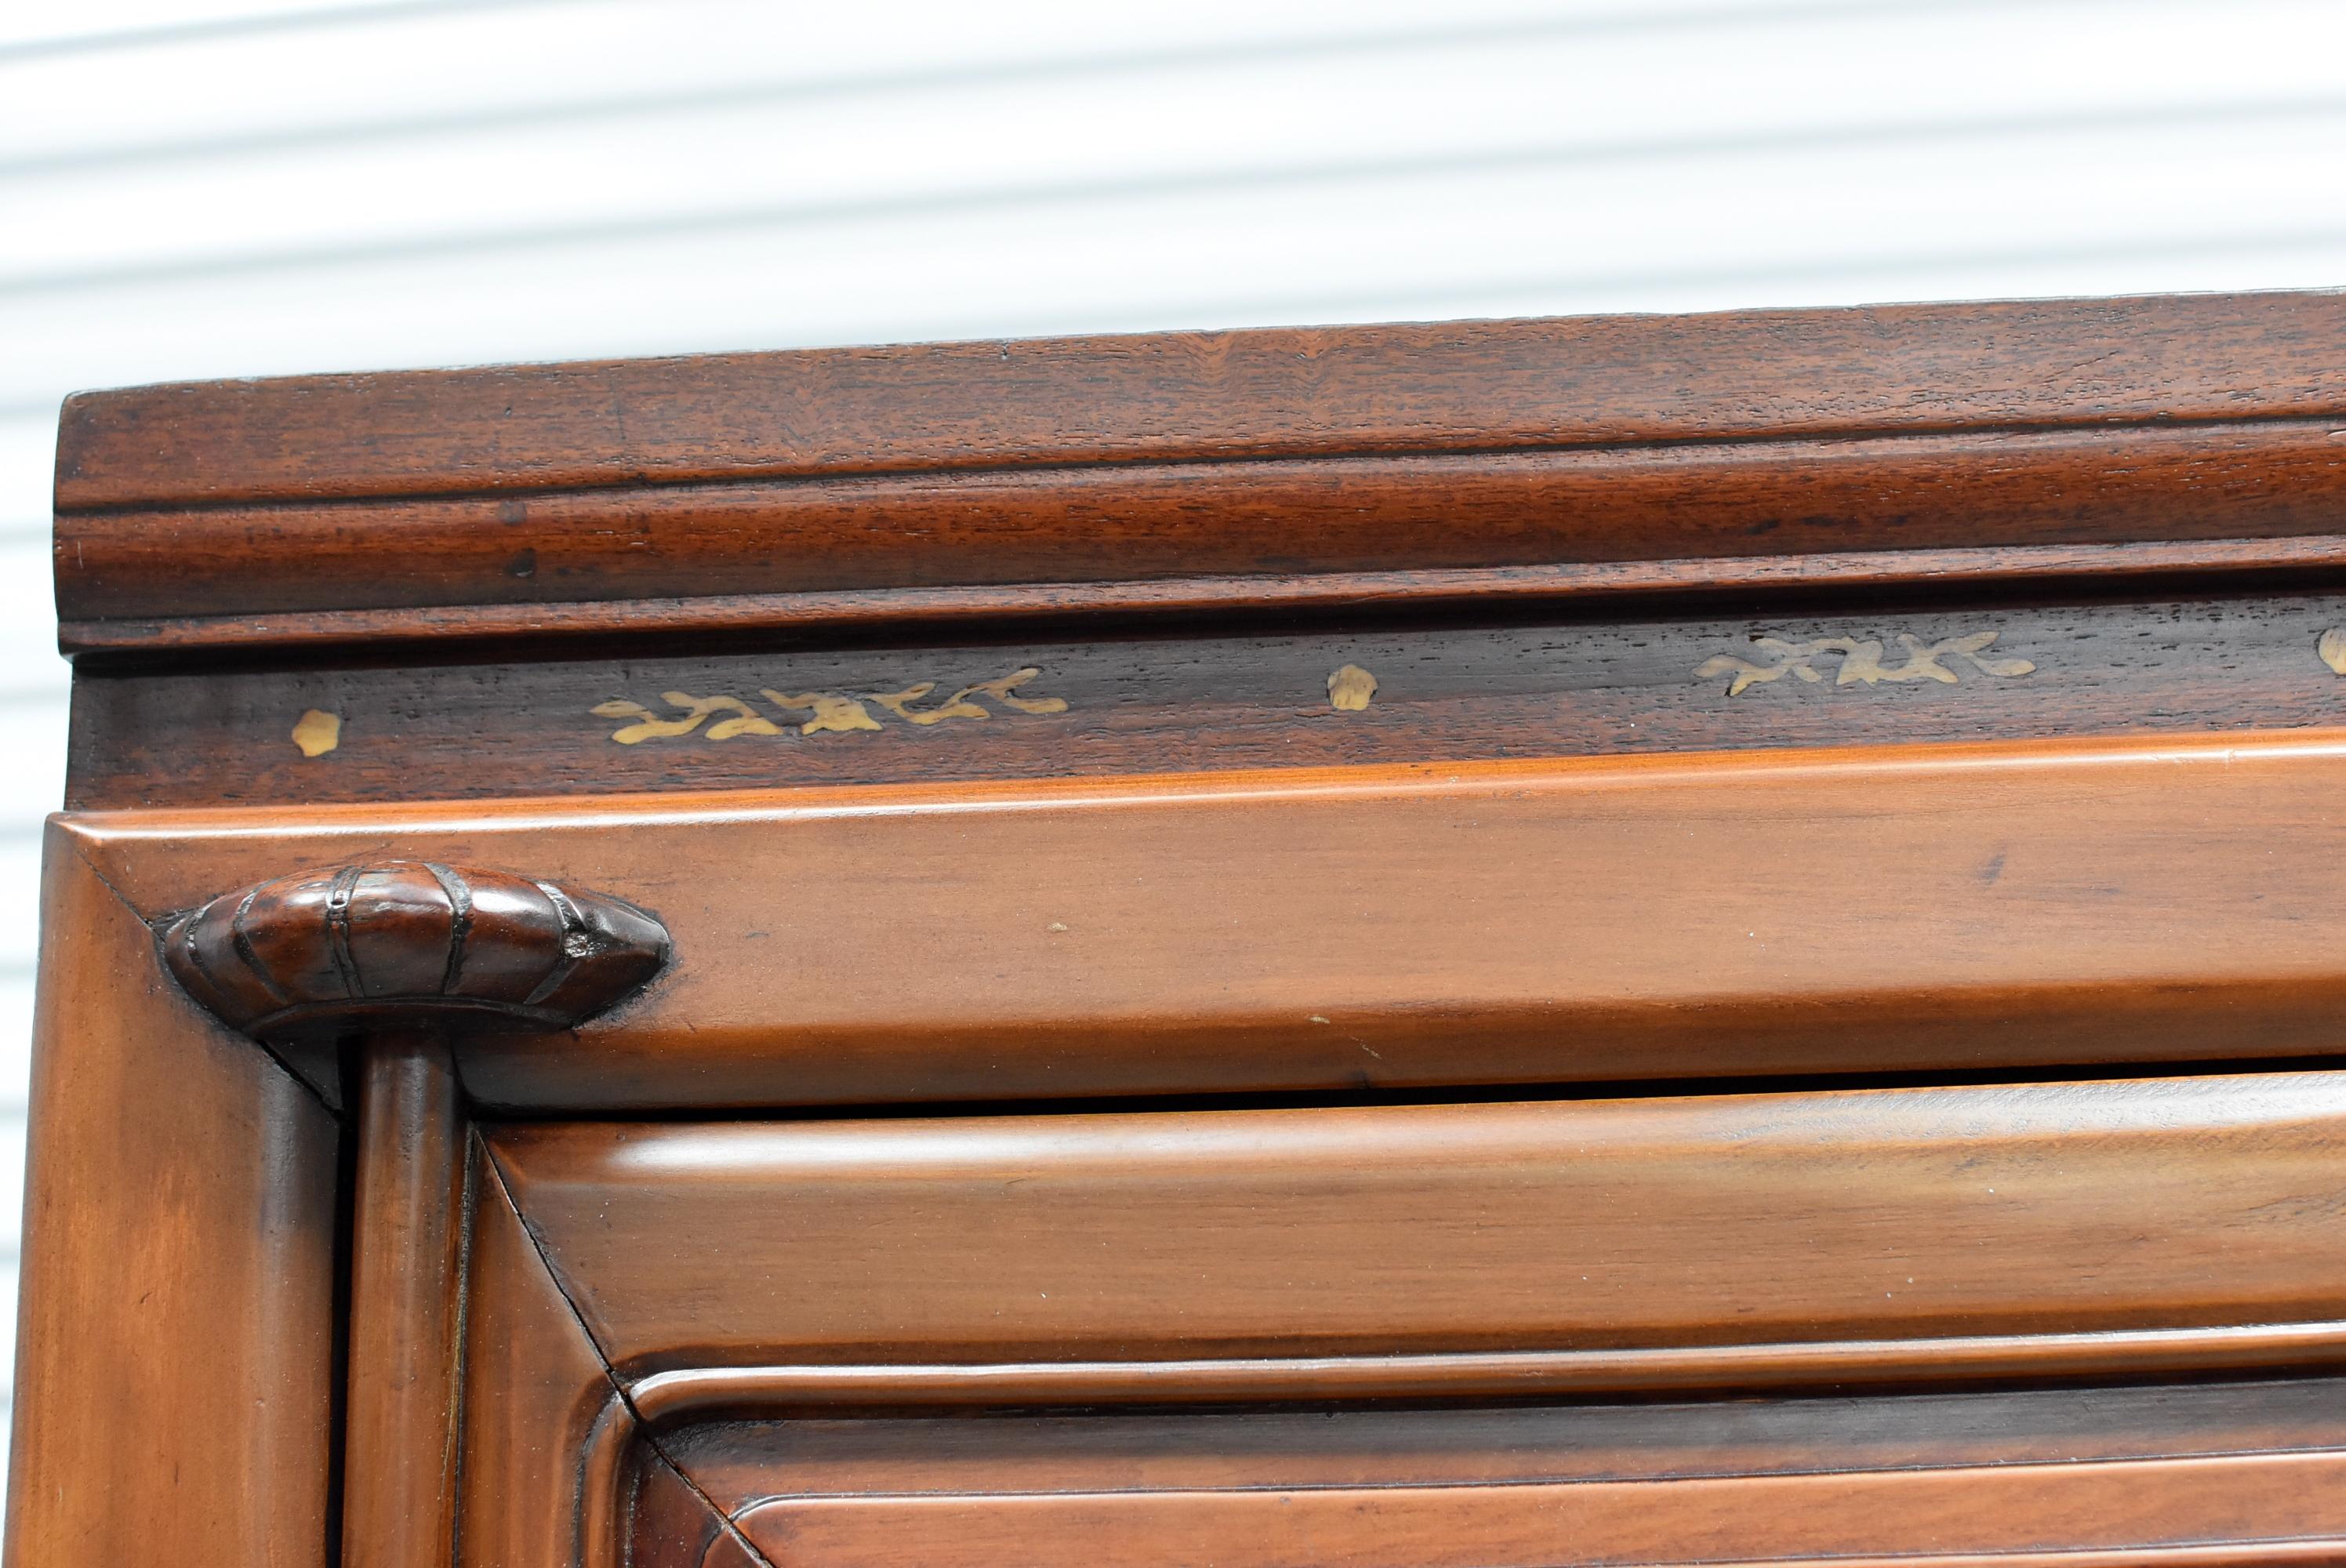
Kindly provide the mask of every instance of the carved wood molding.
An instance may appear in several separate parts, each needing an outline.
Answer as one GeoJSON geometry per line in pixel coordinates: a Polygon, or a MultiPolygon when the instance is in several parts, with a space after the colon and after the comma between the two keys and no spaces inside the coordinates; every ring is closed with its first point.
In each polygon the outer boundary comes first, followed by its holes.
{"type": "Polygon", "coordinates": [[[568,1029],[647,984],[668,959],[669,934],[654,916],[620,901],[516,875],[421,861],[382,860],[301,872],[222,895],[164,921],[158,935],[167,966],[192,997],[234,1029],[257,1038],[278,1038],[401,1023],[545,1030],[568,1029]]]}
{"type": "Polygon", "coordinates": [[[453,1568],[467,1193],[465,1101],[447,1037],[467,1027],[543,1031],[570,1028],[645,985],[666,962],[671,942],[657,919],[624,901],[505,872],[465,870],[431,861],[387,860],[302,871],[230,892],[165,920],[157,933],[166,965],[192,997],[230,1027],[261,1041],[321,1040],[357,1047],[349,1070],[357,1115],[342,1481],[342,1562],[346,1568],[453,1568]]]}

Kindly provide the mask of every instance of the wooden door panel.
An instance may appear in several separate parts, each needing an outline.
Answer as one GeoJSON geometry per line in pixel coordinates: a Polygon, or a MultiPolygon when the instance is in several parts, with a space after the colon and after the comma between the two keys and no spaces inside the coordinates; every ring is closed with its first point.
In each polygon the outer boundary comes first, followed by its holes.
{"type": "Polygon", "coordinates": [[[489,1144],[553,1266],[614,1365],[635,1375],[710,1365],[1121,1362],[1432,1353],[1743,1349],[1860,1342],[2327,1322],[2346,1317],[2346,1221],[2337,1196],[2346,1146],[2346,1074],[2316,1074],[1499,1105],[865,1122],[513,1125],[489,1144]]]}

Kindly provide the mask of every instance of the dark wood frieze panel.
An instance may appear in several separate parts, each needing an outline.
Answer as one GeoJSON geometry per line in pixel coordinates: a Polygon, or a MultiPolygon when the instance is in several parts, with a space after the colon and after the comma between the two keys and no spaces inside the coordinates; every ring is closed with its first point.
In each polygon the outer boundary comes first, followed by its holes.
{"type": "Polygon", "coordinates": [[[1789,616],[1556,626],[1381,627],[1267,636],[1131,636],[1087,641],[609,658],[545,664],[482,663],[83,677],[76,687],[70,802],[76,808],[342,801],[1016,778],[2029,737],[2285,728],[2346,722],[2346,681],[2324,636],[2346,626],[2346,596],[2310,596],[2130,604],[1850,608],[1789,616]]]}

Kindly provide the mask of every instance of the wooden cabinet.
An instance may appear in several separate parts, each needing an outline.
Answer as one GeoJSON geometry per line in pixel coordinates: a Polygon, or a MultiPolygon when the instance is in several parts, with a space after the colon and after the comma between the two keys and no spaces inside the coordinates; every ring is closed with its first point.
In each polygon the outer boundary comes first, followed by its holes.
{"type": "Polygon", "coordinates": [[[1430,1568],[1718,1563],[2222,1566],[2346,1560],[2346,299],[2276,295],[964,345],[138,389],[70,402],[59,455],[58,598],[77,674],[68,808],[51,826],[9,1550],[17,1568],[170,1553],[202,1568],[830,1568],[852,1564],[1430,1568]]]}

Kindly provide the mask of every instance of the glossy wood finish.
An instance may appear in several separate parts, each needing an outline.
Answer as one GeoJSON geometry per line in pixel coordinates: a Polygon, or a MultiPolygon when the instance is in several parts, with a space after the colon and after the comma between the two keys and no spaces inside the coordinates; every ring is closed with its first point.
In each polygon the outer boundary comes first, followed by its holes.
{"type": "Polygon", "coordinates": [[[894,1563],[984,1568],[1010,1560],[1054,1568],[1107,1561],[1137,1564],[1239,1563],[1250,1568],[1479,1568],[1491,1563],[1639,1563],[1868,1559],[1927,1563],[2035,1550],[2127,1553],[2127,1563],[2210,1562],[2210,1542],[2229,1549],[2212,1561],[2242,1568],[2279,1562],[2333,1562],[2346,1552],[2346,1454],[2154,1461],[2130,1466],[2015,1466],[1951,1471],[1698,1481],[1672,1483],[1665,1499],[1643,1483],[1199,1492],[771,1502],[747,1512],[740,1527],[770,1561],[808,1565],[894,1563]]]}
{"type": "Polygon", "coordinates": [[[490,1145],[509,1187],[606,1358],[627,1376],[726,1363],[1052,1363],[1739,1347],[1757,1366],[1780,1344],[2346,1320],[2334,1172],[2346,1143],[2346,1078],[2317,1074],[1568,1104],[817,1124],[523,1124],[498,1129],[490,1145]]]}
{"type": "MultiPolygon", "coordinates": [[[[1812,554],[2333,536],[2342,464],[2331,429],[2346,409],[2334,351],[2346,315],[2335,295],[2303,294],[1585,320],[904,348],[137,389],[68,402],[58,463],[60,609],[72,647],[259,647],[301,637],[303,617],[340,616],[339,637],[468,630],[468,617],[394,613],[484,609],[484,630],[665,628],[700,600],[726,625],[793,625],[853,609],[801,595],[905,595],[903,615],[934,615],[933,590],[1021,588],[994,610],[1035,615],[1142,604],[1147,581],[1264,581],[1560,567],[1554,592],[1604,585],[1602,567],[1625,562],[1795,561],[1812,554]],[[517,621],[502,608],[559,605],[555,615],[517,621]]],[[[1339,593],[1456,596],[1464,584],[1385,577],[1339,593]]]]}
{"type": "Polygon", "coordinates": [[[608,1568],[617,1547],[623,1482],[618,1458],[632,1439],[632,1419],[574,1311],[552,1279],[494,1168],[484,1161],[478,1165],[463,1387],[463,1453],[457,1560],[468,1568],[608,1568]]]}
{"type": "MultiPolygon", "coordinates": [[[[574,1025],[644,984],[668,956],[668,936],[656,921],[627,904],[517,875],[393,859],[302,871],[233,890],[157,922],[155,944],[166,966],[191,997],[229,1026],[267,1043],[320,1039],[341,1047],[356,1079],[341,1555],[346,1568],[450,1568],[455,1560],[469,1239],[474,1210],[466,1110],[449,1040],[482,1027],[540,1033],[574,1025]]],[[[562,1430],[542,1447],[566,1449],[572,1434],[562,1430]]]]}
{"type": "Polygon", "coordinates": [[[627,1563],[648,1568],[659,1563],[688,1564],[699,1568],[720,1540],[729,1537],[729,1522],[673,1466],[657,1455],[649,1455],[638,1468],[628,1509],[627,1563]]]}
{"type": "Polygon", "coordinates": [[[335,1454],[335,1125],[332,1115],[286,1071],[195,1009],[161,970],[148,929],[85,860],[72,834],[50,837],[44,888],[45,942],[36,1038],[7,1532],[7,1560],[16,1568],[151,1559],[160,1548],[188,1568],[315,1568],[332,1554],[330,1488],[335,1454]]]}
{"type": "Polygon", "coordinates": [[[2346,577],[2346,535],[2322,535],[2091,544],[1835,551],[1801,555],[1250,576],[1230,575],[1064,585],[993,585],[321,610],[60,623],[60,646],[92,671],[162,668],[246,642],[281,660],[391,656],[420,659],[506,650],[518,644],[594,657],[611,647],[656,647],[668,640],[927,639],[945,631],[966,636],[1066,618],[1109,630],[1162,621],[1316,618],[1332,615],[1484,616],[1499,607],[1535,616],[1590,610],[1650,614],[1655,608],[1798,595],[1862,603],[1870,594],[2146,593],[2334,585],[2346,577]]]}
{"type": "Polygon", "coordinates": [[[2059,1380],[2270,1373],[2346,1362],[2346,1324],[2329,1320],[2201,1328],[1797,1341],[1753,1347],[1744,1345],[1183,1358],[1176,1359],[1076,1359],[696,1366],[653,1373],[630,1384],[629,1400],[643,1420],[663,1423],[796,1410],[981,1410],[1006,1405],[1104,1404],[1147,1406],[1588,1397],[1729,1390],[1753,1394],[1790,1390],[1882,1388],[1977,1379],[2059,1380]]]}
{"type": "Polygon", "coordinates": [[[165,922],[157,938],[171,972],[197,1000],[231,1026],[263,1040],[381,1030],[444,1033],[483,1027],[539,1032],[570,1027],[645,984],[668,956],[668,934],[644,911],[597,894],[566,891],[525,877],[421,861],[391,860],[308,871],[226,892],[165,922]]]}
{"type": "Polygon", "coordinates": [[[465,1124],[453,1059],[436,1033],[414,1030],[372,1040],[359,1064],[342,1505],[342,1561],[345,1568],[445,1568],[454,1562],[465,1276],[464,1243],[471,1218],[465,1124]]]}
{"type": "Polygon", "coordinates": [[[1275,1492],[1401,1484],[1426,1487],[1594,1481],[1661,1483],[1684,1479],[1838,1474],[1866,1471],[2323,1452],[2341,1448],[2340,1381],[2336,1379],[1906,1392],[1669,1402],[1528,1404],[1413,1408],[1366,1405],[1191,1412],[959,1412],[950,1415],[804,1415],[787,1420],[702,1421],[662,1433],[667,1460],[729,1515],[779,1499],[858,1499],[1218,1490],[1253,1486],[1275,1492]]]}
{"type": "Polygon", "coordinates": [[[162,386],[87,395],[68,403],[60,434],[59,503],[69,511],[147,503],[510,490],[916,469],[1675,441],[1892,430],[2324,417],[2346,411],[2346,382],[2330,351],[2346,319],[2339,295],[2319,292],[1778,311],[926,345],[162,386]]]}
{"type": "Polygon", "coordinates": [[[60,445],[58,581],[77,716],[55,863],[11,1568],[176,1550],[202,1568],[733,1568],[1090,1560],[1488,1567],[1730,1560],[2017,1568],[2346,1563],[2346,1288],[2337,1173],[2346,1140],[2346,952],[2336,939],[2346,845],[2346,295],[2290,294],[982,344],[138,389],[75,399],[60,445]]]}
{"type": "Polygon", "coordinates": [[[1168,635],[917,647],[645,653],[554,662],[393,663],[84,677],[76,689],[72,805],[90,809],[717,790],[790,785],[914,782],[1837,745],[2284,728],[2346,723],[2346,682],[2320,659],[2320,636],[2346,622],[2346,597],[2320,595],[2077,605],[1864,606],[1739,619],[1704,616],[1461,626],[1373,622],[1276,635],[1168,635]],[[2032,665],[2026,675],[1995,677],[1947,654],[1936,677],[1841,685],[1784,677],[1735,693],[1731,676],[1703,672],[1720,657],[1772,664],[1755,636],[1808,644],[1844,637],[1879,642],[1886,668],[1908,667],[1900,635],[1933,646],[1994,632],[1985,656],[2032,665]],[[667,694],[744,702],[705,717],[688,734],[644,737],[629,718],[595,711],[618,700],[674,722],[684,711],[667,694]],[[804,729],[810,712],[775,707],[766,692],[837,694],[858,704],[869,728],[804,729]],[[989,717],[931,718],[952,692],[1034,670],[1014,692],[1043,713],[977,699],[989,717]],[[1378,683],[1366,708],[1333,708],[1327,681],[1344,667],[1365,667],[1378,683]],[[291,733],[302,714],[336,716],[335,748],[306,756],[291,733]],[[881,698],[925,686],[916,723],[892,714],[881,698]],[[747,711],[761,728],[717,728],[747,711]]]}
{"type": "MultiPolygon", "coordinates": [[[[1309,1547],[1321,1562],[1436,1563],[1474,1543],[1494,1562],[1627,1561],[1750,1560],[1758,1547],[1800,1553],[1841,1545],[1941,1561],[1950,1546],[2061,1541],[2087,1553],[2126,1541],[2129,1562],[2320,1562],[2342,1544],[2305,1540],[2333,1500],[2302,1495],[2310,1470],[2336,1466],[2338,1387],[2305,1381],[1647,1405],[1268,1411],[1176,1416],[1048,1414],[711,1423],[665,1436],[668,1459],[782,1562],[963,1561],[1099,1553],[1148,1562],[1167,1553],[1230,1563],[1273,1563],[1300,1545],[1289,1519],[1311,1514],[1309,1547]],[[1409,1539],[1396,1525],[1447,1511],[1436,1540],[1409,1539]],[[1981,1506],[1920,1512],[1960,1489],[1981,1506]],[[1523,1531],[1508,1555],[1491,1537],[1523,1531]]],[[[638,1563],[699,1563],[709,1532],[704,1519],[697,1531],[638,1535],[638,1563]]]]}
{"type": "Polygon", "coordinates": [[[487,1105],[544,1109],[811,1104],[1954,1068],[2328,1054],[2340,1050],[2346,962],[2336,939],[2337,866],[2346,862],[2346,748],[2320,733],[2310,737],[1447,766],[1135,780],[399,809],[317,809],[305,823],[266,813],[149,813],[76,818],[72,832],[134,904],[156,916],[209,897],[252,867],[334,864],[362,849],[538,869],[658,911],[690,960],[639,1000],[584,1027],[556,1054],[528,1040],[485,1036],[459,1046],[467,1090],[487,1105]]]}

